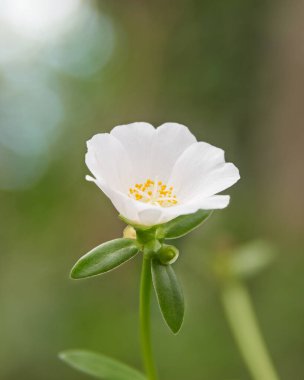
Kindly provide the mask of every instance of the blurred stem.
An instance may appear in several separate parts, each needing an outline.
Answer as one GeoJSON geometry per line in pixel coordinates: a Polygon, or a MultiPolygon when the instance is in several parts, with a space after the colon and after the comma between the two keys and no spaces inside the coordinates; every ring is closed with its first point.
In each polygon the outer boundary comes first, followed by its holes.
{"type": "Polygon", "coordinates": [[[157,380],[157,375],[153,357],[151,341],[150,311],[151,289],[152,285],[151,264],[151,259],[143,254],[143,260],[141,277],[140,292],[140,322],[141,344],[143,360],[144,365],[148,380],[157,380]]]}
{"type": "Polygon", "coordinates": [[[246,288],[240,281],[233,279],[224,283],[222,289],[222,300],[227,318],[236,341],[253,379],[258,380],[280,380],[273,365],[261,333],[258,326],[250,296],[246,288]]]}

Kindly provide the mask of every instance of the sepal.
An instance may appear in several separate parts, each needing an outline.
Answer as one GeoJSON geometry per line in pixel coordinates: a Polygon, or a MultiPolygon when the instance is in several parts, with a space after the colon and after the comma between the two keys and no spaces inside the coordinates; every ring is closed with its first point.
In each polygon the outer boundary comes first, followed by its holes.
{"type": "Polygon", "coordinates": [[[130,225],[128,225],[124,228],[123,233],[123,237],[126,238],[132,239],[136,240],[137,236],[136,234],[136,230],[130,225]]]}

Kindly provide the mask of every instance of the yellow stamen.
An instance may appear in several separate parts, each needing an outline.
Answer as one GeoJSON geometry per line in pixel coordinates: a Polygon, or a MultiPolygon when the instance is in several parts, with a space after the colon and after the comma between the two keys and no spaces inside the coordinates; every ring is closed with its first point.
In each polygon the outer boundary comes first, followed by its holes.
{"type": "Polygon", "coordinates": [[[169,187],[161,181],[158,181],[156,177],[155,181],[148,178],[144,183],[137,183],[129,189],[129,197],[141,202],[155,204],[153,205],[158,205],[164,207],[170,207],[175,205],[179,203],[176,194],[173,194],[174,190],[173,185],[169,187]]]}

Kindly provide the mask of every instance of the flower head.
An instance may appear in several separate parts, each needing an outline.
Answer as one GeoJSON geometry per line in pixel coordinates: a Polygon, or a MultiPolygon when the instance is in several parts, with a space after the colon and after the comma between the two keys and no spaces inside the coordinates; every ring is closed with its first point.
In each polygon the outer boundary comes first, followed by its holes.
{"type": "Polygon", "coordinates": [[[94,177],[86,176],[87,180],[95,182],[110,199],[115,207],[122,216],[136,224],[150,226],[167,222],[181,215],[194,213],[200,209],[209,210],[226,208],[231,198],[227,195],[215,195],[233,185],[240,178],[238,169],[231,163],[226,163],[223,150],[204,142],[198,142],[188,128],[176,123],[166,123],[155,129],[152,125],[142,122],[125,125],[117,126],[109,133],[96,134],[87,143],[88,151],[86,155],[86,163],[94,177]]]}

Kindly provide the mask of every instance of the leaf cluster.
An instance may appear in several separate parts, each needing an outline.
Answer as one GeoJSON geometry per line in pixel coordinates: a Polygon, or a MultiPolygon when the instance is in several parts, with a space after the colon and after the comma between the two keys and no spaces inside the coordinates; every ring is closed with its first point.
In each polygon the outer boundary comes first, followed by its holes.
{"type": "Polygon", "coordinates": [[[71,271],[71,278],[76,279],[82,279],[102,274],[113,270],[137,255],[140,252],[151,258],[151,269],[154,288],[161,312],[167,324],[173,333],[177,333],[181,326],[184,314],[184,300],[182,290],[172,266],[178,257],[179,253],[176,247],[164,243],[165,240],[178,238],[187,234],[197,227],[209,216],[210,212],[200,210],[195,213],[187,215],[180,216],[166,223],[150,227],[137,225],[123,218],[121,218],[136,230],[136,239],[124,238],[119,238],[102,244],[96,247],[80,258],[73,267],[71,271]]]}
{"type": "MultiPolygon", "coordinates": [[[[137,225],[121,217],[128,225],[127,237],[115,239],[99,245],[80,258],[73,267],[70,274],[72,279],[83,279],[103,274],[115,269],[141,252],[148,261],[151,268],[151,275],[156,296],[163,318],[172,332],[176,333],[180,330],[184,316],[184,299],[182,289],[172,265],[178,259],[179,253],[176,247],[166,244],[165,240],[174,239],[186,235],[205,221],[211,212],[200,210],[193,214],[180,216],[167,223],[149,227],[137,225]]],[[[92,376],[103,379],[110,380],[146,380],[145,375],[118,361],[96,353],[80,350],[70,350],[60,353],[60,358],[71,366],[92,376]]]]}

